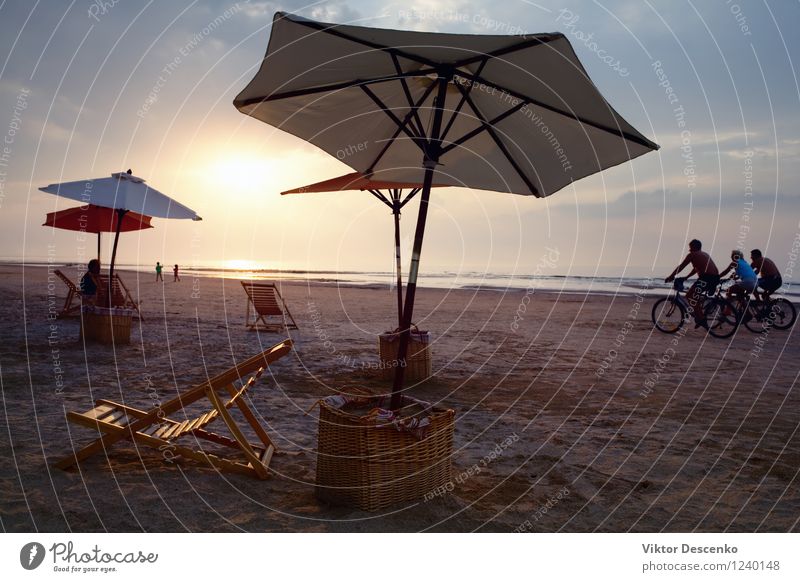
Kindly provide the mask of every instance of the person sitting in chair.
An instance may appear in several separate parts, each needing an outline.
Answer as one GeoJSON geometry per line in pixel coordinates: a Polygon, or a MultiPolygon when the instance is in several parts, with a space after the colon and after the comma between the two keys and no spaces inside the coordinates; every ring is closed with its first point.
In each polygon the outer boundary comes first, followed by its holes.
{"type": "Polygon", "coordinates": [[[92,304],[96,303],[98,293],[100,289],[100,281],[99,277],[100,273],[100,263],[98,259],[93,259],[88,262],[87,271],[82,277],[80,281],[80,288],[82,297],[85,302],[92,304]]]}

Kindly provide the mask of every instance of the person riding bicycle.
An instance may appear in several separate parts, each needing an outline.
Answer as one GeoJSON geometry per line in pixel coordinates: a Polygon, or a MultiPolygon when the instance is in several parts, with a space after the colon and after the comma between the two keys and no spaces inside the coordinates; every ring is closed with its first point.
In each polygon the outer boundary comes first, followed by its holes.
{"type": "Polygon", "coordinates": [[[719,271],[708,253],[702,251],[702,242],[694,238],[689,244],[689,253],[673,272],[665,279],[666,283],[672,282],[677,274],[691,263],[693,268],[687,277],[697,274],[698,278],[686,294],[686,299],[694,311],[695,327],[702,327],[708,330],[708,324],[703,309],[702,294],[710,295],[714,293],[720,281],[719,271]]]}
{"type": "MultiPolygon", "coordinates": [[[[753,249],[751,252],[751,266],[759,277],[756,284],[763,289],[763,301],[768,301],[771,294],[779,289],[783,283],[780,271],[772,260],[763,256],[759,249],[753,249]]],[[[756,300],[762,299],[759,295],[757,289],[754,293],[756,300]]]]}
{"type": "Polygon", "coordinates": [[[755,272],[751,266],[744,260],[742,250],[734,249],[731,253],[731,264],[724,270],[720,274],[720,278],[725,277],[729,272],[734,271],[733,277],[738,281],[728,289],[727,296],[729,299],[732,295],[742,299],[746,298],[747,294],[755,292],[757,285],[757,277],[755,272]]]}

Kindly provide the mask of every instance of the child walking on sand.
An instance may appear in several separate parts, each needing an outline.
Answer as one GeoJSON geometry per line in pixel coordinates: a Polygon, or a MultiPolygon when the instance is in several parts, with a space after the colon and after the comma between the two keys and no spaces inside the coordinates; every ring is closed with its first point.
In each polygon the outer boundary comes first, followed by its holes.
{"type": "Polygon", "coordinates": [[[175,264],[173,269],[174,277],[174,282],[178,282],[180,281],[179,272],[179,268],[178,264],[175,264]]]}

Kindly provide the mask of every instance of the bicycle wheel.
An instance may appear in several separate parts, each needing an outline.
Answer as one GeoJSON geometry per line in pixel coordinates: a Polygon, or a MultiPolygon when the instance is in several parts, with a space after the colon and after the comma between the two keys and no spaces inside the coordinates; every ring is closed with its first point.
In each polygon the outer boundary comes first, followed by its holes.
{"type": "Polygon", "coordinates": [[[776,329],[785,330],[791,327],[795,322],[797,315],[794,305],[789,301],[783,298],[779,298],[772,301],[767,313],[768,318],[776,329]]]}
{"type": "Polygon", "coordinates": [[[762,304],[760,301],[750,300],[747,305],[743,314],[743,323],[748,330],[754,333],[762,333],[766,327],[770,325],[764,318],[762,314],[762,304]]]}
{"type": "Polygon", "coordinates": [[[729,337],[736,331],[740,317],[734,305],[729,301],[720,297],[713,297],[706,300],[704,307],[704,312],[708,325],[708,330],[711,335],[718,338],[725,338],[729,337]]]}
{"type": "Polygon", "coordinates": [[[653,323],[658,330],[665,333],[675,333],[683,326],[686,318],[686,314],[685,307],[673,298],[665,297],[658,300],[653,306],[651,315],[653,323]]]}

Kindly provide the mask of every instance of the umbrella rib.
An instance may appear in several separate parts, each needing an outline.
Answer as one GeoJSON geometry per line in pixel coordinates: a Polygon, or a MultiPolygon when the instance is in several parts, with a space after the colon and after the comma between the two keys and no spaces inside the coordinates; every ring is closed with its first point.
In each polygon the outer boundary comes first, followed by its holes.
{"type": "MultiPolygon", "coordinates": [[[[533,183],[514,159],[494,129],[495,120],[488,124],[486,119],[476,106],[470,97],[466,93],[465,89],[457,85],[460,91],[464,92],[468,104],[478,119],[484,124],[485,129],[517,173],[522,179],[528,187],[534,196],[541,197],[539,190],[535,187],[533,183]]],[[[523,102],[516,107],[524,106],[523,102]]]]}
{"type": "Polygon", "coordinates": [[[400,204],[401,209],[422,189],[418,187],[411,190],[409,193],[403,200],[400,204]]]}
{"type": "Polygon", "coordinates": [[[471,57],[454,63],[453,67],[461,67],[469,65],[482,59],[487,59],[496,58],[514,52],[535,46],[541,46],[565,37],[560,33],[553,33],[555,34],[537,35],[532,38],[528,38],[522,42],[495,50],[484,54],[471,57]]]}
{"type": "MultiPolygon", "coordinates": [[[[466,94],[462,93],[461,99],[459,101],[442,133],[443,142],[449,132],[466,100],[466,94]]],[[[488,58],[484,58],[475,73],[475,74],[479,76],[488,61],[488,58]]],[[[470,92],[474,84],[470,84],[467,94],[470,92]]]]}
{"type": "MultiPolygon", "coordinates": [[[[518,111],[528,103],[522,101],[508,110],[489,121],[486,121],[480,117],[477,117],[483,122],[481,126],[465,134],[460,138],[452,142],[447,146],[442,149],[442,154],[445,154],[466,142],[470,139],[489,129],[490,126],[498,123],[518,111]]],[[[474,105],[470,104],[473,110],[475,109],[474,105]]]]}
{"type": "MultiPolygon", "coordinates": [[[[308,88],[276,93],[270,95],[250,98],[242,100],[235,100],[234,105],[239,108],[251,105],[295,97],[311,95],[326,92],[332,92],[353,87],[397,80],[398,75],[385,75],[369,79],[361,79],[308,88]]],[[[403,73],[401,77],[419,77],[437,73],[437,69],[419,69],[421,70],[403,73]]]]}
{"type": "Polygon", "coordinates": [[[405,78],[402,76],[403,72],[402,68],[395,54],[391,54],[391,57],[398,75],[401,75],[399,79],[401,83],[408,104],[413,114],[413,117],[416,123],[416,130],[421,136],[424,132],[424,128],[420,118],[419,117],[409,88],[405,78]]]}
{"type": "MultiPolygon", "coordinates": [[[[406,123],[400,121],[400,119],[381,101],[379,97],[366,86],[361,86],[362,89],[375,103],[393,122],[417,144],[424,153],[427,149],[427,140],[421,137],[416,135],[409,130],[406,123]]],[[[408,119],[409,115],[405,117],[408,119]]]]}
{"type": "MultiPolygon", "coordinates": [[[[399,125],[391,139],[387,141],[385,145],[373,161],[365,173],[367,175],[371,175],[378,162],[379,162],[402,131],[402,127],[399,125]]],[[[434,88],[435,84],[431,83],[418,102],[415,104],[414,108],[418,108],[422,105],[434,88]]],[[[412,111],[409,111],[403,121],[403,125],[407,123],[411,117],[412,111]]]]}
{"type": "Polygon", "coordinates": [[[392,204],[385,196],[380,190],[372,189],[368,189],[369,192],[379,200],[391,208],[393,208],[392,204]]]}
{"type": "Polygon", "coordinates": [[[570,113],[559,108],[545,103],[531,97],[489,81],[479,76],[469,73],[465,74],[459,69],[457,73],[474,83],[481,83],[494,88],[511,96],[568,118],[623,138],[653,150],[659,149],[658,145],[643,137],[631,134],[618,128],[613,128],[584,118],[573,113],[570,113]]]}

